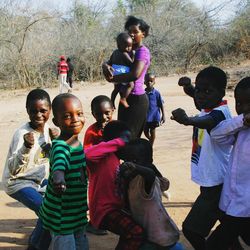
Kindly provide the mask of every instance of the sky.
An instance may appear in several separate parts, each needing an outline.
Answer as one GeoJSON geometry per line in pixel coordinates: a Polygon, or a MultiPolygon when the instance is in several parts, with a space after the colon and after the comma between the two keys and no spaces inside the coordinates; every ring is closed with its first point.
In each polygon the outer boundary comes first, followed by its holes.
{"type": "MultiPolygon", "coordinates": [[[[110,11],[117,1],[118,0],[105,0],[107,1],[99,0],[25,0],[36,5],[37,5],[38,8],[42,6],[44,7],[45,6],[49,9],[53,9],[60,10],[64,12],[69,8],[72,6],[73,1],[76,1],[83,2],[92,6],[96,3],[96,8],[99,8],[102,4],[106,2],[106,6],[110,9],[110,11]]],[[[241,0],[192,0],[199,8],[212,9],[217,6],[221,5],[222,3],[226,3],[226,7],[225,7],[221,10],[217,16],[221,21],[225,21],[233,17],[240,1],[241,0]]],[[[22,2],[22,0],[18,1],[22,2]]]]}

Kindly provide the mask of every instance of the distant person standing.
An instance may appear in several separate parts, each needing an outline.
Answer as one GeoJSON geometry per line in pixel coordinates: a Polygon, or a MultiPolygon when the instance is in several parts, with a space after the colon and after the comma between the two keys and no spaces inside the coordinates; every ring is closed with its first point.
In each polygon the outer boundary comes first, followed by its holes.
{"type": "Polygon", "coordinates": [[[73,82],[74,66],[72,63],[70,58],[68,57],[66,61],[66,62],[68,66],[67,77],[66,81],[71,88],[71,89],[73,88],[72,84],[73,82]]]}
{"type": "Polygon", "coordinates": [[[152,73],[147,73],[145,76],[145,80],[144,84],[146,85],[146,89],[145,90],[149,100],[149,108],[148,110],[146,123],[144,129],[144,133],[146,137],[147,137],[153,147],[156,135],[156,128],[160,126],[161,124],[165,123],[165,114],[163,102],[164,102],[160,93],[157,89],[154,88],[155,82],[155,75],[152,73]]]}
{"type": "Polygon", "coordinates": [[[60,56],[60,61],[58,62],[57,69],[57,78],[59,78],[59,92],[60,94],[63,93],[63,87],[64,87],[70,92],[72,91],[71,87],[67,84],[66,80],[67,76],[67,73],[69,69],[67,62],[65,60],[65,56],[61,55],[63,56],[60,56]]]}

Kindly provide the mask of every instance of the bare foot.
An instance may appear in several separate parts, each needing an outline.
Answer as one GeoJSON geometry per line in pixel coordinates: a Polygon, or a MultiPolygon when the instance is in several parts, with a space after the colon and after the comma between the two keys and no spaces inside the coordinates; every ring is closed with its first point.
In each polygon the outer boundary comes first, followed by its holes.
{"type": "Polygon", "coordinates": [[[128,104],[126,99],[125,98],[121,98],[123,99],[120,99],[120,103],[126,108],[130,107],[129,106],[129,104],[128,104]]]}

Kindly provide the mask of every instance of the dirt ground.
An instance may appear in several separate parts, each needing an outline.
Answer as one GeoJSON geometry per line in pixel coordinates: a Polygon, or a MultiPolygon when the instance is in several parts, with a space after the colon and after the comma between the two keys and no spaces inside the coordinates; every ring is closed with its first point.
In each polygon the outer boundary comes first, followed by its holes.
{"type": "MultiPolygon", "coordinates": [[[[155,87],[160,91],[165,101],[166,123],[157,129],[157,136],[154,148],[154,161],[156,165],[163,174],[170,179],[171,184],[170,191],[171,197],[170,201],[163,200],[167,210],[181,230],[181,225],[191,206],[198,193],[198,186],[190,180],[190,161],[192,128],[180,125],[175,122],[170,120],[171,111],[179,107],[184,108],[189,115],[197,114],[192,99],[184,95],[182,88],[178,87],[177,83],[180,76],[173,76],[171,77],[157,78],[155,87]]],[[[0,249],[25,249],[28,237],[34,227],[36,220],[36,216],[33,212],[5,194],[1,186],[0,191],[0,249]]],[[[2,91],[0,94],[1,117],[0,122],[0,178],[1,178],[9,144],[14,131],[18,127],[28,120],[25,108],[25,101],[28,90],[17,90],[13,91],[2,91]]],[[[110,95],[113,87],[111,83],[102,82],[102,83],[89,84],[87,83],[74,85],[73,93],[81,99],[84,107],[86,119],[86,123],[80,137],[82,139],[86,128],[94,121],[90,111],[90,103],[93,97],[100,94],[110,95]]],[[[94,236],[89,234],[90,250],[109,250],[114,249],[118,237],[110,233],[106,236],[94,236]]],[[[234,101],[232,93],[228,93],[227,98],[232,111],[234,110],[234,101]]],[[[58,92],[58,88],[47,89],[52,99],[58,92]]],[[[182,235],[180,240],[184,245],[186,250],[192,249],[182,235]]],[[[194,80],[195,74],[188,74],[194,80]]],[[[115,112],[114,119],[118,115],[115,112]]]]}

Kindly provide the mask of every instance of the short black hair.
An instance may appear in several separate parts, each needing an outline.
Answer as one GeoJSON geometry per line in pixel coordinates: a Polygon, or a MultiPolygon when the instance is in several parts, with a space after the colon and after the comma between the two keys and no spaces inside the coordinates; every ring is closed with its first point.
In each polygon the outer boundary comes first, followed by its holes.
{"type": "Polygon", "coordinates": [[[143,162],[148,164],[152,164],[153,160],[153,151],[151,143],[146,139],[142,138],[138,138],[129,142],[127,145],[128,148],[131,148],[131,158],[132,156],[133,160],[138,160],[136,159],[143,161],[143,162]]]}
{"type": "Polygon", "coordinates": [[[250,89],[250,77],[246,77],[242,79],[239,81],[239,82],[236,86],[234,91],[234,95],[236,95],[236,93],[240,90],[245,90],[250,89]]]}
{"type": "Polygon", "coordinates": [[[133,16],[128,16],[126,20],[124,28],[126,29],[124,30],[128,30],[131,25],[139,25],[139,29],[143,32],[144,32],[145,37],[147,37],[149,33],[150,26],[142,19],[137,18],[133,16]]]}
{"type": "Polygon", "coordinates": [[[112,120],[114,121],[110,121],[104,128],[103,133],[103,137],[104,141],[108,141],[117,138],[119,138],[124,131],[130,131],[128,126],[124,122],[117,120],[112,120]]]}
{"type": "Polygon", "coordinates": [[[66,62],[70,62],[71,60],[72,59],[68,57],[66,61],[66,62]]]}
{"type": "Polygon", "coordinates": [[[51,107],[51,102],[49,94],[44,90],[39,88],[35,89],[34,89],[29,92],[26,99],[26,108],[27,108],[32,104],[30,103],[36,100],[46,100],[48,102],[50,109],[51,107]]]}
{"type": "Polygon", "coordinates": [[[210,67],[205,68],[198,73],[196,77],[196,81],[201,78],[206,79],[208,79],[213,86],[214,87],[217,89],[221,90],[225,90],[227,85],[227,76],[225,72],[221,69],[217,67],[213,66],[208,66],[210,67]]]}
{"type": "Polygon", "coordinates": [[[121,45],[126,43],[127,39],[131,38],[131,36],[126,32],[122,32],[121,34],[120,32],[116,38],[117,46],[118,47],[121,45]]]}
{"type": "Polygon", "coordinates": [[[73,98],[71,99],[76,99],[80,101],[75,95],[68,93],[63,93],[58,95],[53,99],[52,104],[52,108],[53,116],[56,117],[62,106],[62,104],[63,100],[73,98]]]}
{"type": "Polygon", "coordinates": [[[110,103],[111,107],[113,107],[113,105],[111,99],[107,96],[103,95],[99,95],[95,97],[94,97],[92,101],[91,102],[91,110],[93,114],[95,108],[100,106],[101,103],[106,102],[110,103]]]}

